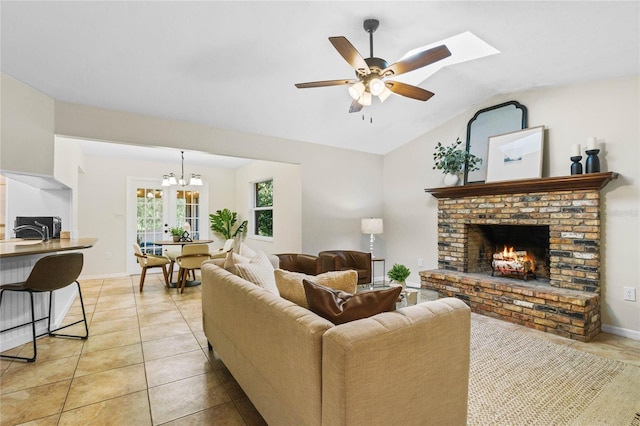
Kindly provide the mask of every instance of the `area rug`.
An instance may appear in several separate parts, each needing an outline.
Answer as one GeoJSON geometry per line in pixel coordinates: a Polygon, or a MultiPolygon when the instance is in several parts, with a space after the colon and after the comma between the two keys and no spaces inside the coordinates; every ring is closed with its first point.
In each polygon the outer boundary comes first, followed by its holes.
{"type": "Polygon", "coordinates": [[[468,425],[640,425],[640,367],[586,353],[528,333],[524,333],[473,319],[472,324],[468,425]]]}

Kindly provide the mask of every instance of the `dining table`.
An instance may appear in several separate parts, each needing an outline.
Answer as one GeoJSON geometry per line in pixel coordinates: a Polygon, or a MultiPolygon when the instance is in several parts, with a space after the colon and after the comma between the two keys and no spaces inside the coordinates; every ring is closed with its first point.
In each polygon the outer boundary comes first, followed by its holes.
{"type": "MultiPolygon", "coordinates": [[[[181,239],[177,241],[171,240],[156,241],[152,244],[163,246],[180,246],[182,247],[186,245],[197,244],[208,244],[214,241],[211,239],[197,239],[193,240],[189,239],[181,239]]],[[[175,288],[178,284],[172,281],[173,273],[173,266],[176,259],[172,259],[169,272],[170,276],[169,288],[175,288]]],[[[201,284],[200,280],[187,280],[184,287],[191,287],[200,285],[201,284]]]]}

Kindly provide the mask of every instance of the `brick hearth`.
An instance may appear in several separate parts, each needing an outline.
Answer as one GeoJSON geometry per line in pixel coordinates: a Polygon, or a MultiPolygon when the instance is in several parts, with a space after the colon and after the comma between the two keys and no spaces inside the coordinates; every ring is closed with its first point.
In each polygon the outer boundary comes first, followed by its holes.
{"type": "Polygon", "coordinates": [[[438,291],[441,295],[457,297],[468,303],[472,311],[582,341],[588,341],[600,332],[600,189],[617,176],[614,172],[589,175],[538,179],[448,188],[438,188],[425,190],[438,198],[438,270],[420,272],[422,287],[438,291]],[[472,225],[520,225],[549,226],[549,280],[523,281],[502,277],[493,277],[486,273],[469,273],[469,231],[472,225]]]}

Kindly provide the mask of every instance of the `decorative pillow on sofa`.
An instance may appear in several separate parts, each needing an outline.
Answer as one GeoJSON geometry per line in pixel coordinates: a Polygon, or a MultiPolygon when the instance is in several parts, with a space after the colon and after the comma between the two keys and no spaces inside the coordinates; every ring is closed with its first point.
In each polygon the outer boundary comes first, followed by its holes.
{"type": "Polygon", "coordinates": [[[280,296],[302,307],[309,308],[302,280],[307,279],[326,287],[351,293],[355,293],[357,289],[357,272],[352,270],[348,271],[332,271],[313,276],[301,273],[288,271],[277,268],[274,272],[276,285],[279,291],[280,296]]]}
{"type": "Polygon", "coordinates": [[[241,242],[239,246],[239,250],[238,252],[241,256],[245,257],[252,258],[258,254],[258,250],[254,250],[249,247],[243,242],[241,242]]]}
{"type": "Polygon", "coordinates": [[[382,312],[394,311],[395,305],[402,290],[400,286],[388,289],[351,294],[339,290],[335,290],[315,283],[304,278],[303,283],[308,305],[310,310],[337,325],[363,318],[366,318],[382,312]]]}
{"type": "Polygon", "coordinates": [[[269,262],[270,268],[257,263],[239,263],[235,266],[240,277],[261,287],[279,296],[279,293],[275,281],[273,268],[269,262]]]}
{"type": "Polygon", "coordinates": [[[264,266],[272,271],[274,270],[273,265],[268,257],[264,252],[260,251],[254,252],[256,254],[251,257],[247,257],[233,253],[233,250],[229,250],[226,255],[223,266],[223,268],[236,275],[239,275],[236,268],[237,264],[244,263],[250,263],[259,264],[264,266]]]}

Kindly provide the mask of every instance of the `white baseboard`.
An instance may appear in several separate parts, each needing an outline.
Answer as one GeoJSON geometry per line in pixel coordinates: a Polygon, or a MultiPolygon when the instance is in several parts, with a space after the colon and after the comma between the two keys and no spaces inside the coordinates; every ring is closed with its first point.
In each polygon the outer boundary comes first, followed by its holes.
{"type": "Polygon", "coordinates": [[[623,328],[609,325],[605,324],[602,324],[601,328],[603,332],[604,332],[628,338],[635,340],[640,340],[640,331],[637,331],[623,328]]]}
{"type": "MultiPolygon", "coordinates": [[[[104,274],[96,275],[82,275],[79,277],[79,281],[86,280],[100,279],[115,278],[127,277],[131,275],[125,272],[121,272],[123,273],[104,274]]],[[[148,273],[151,274],[151,272],[148,273]]]]}

